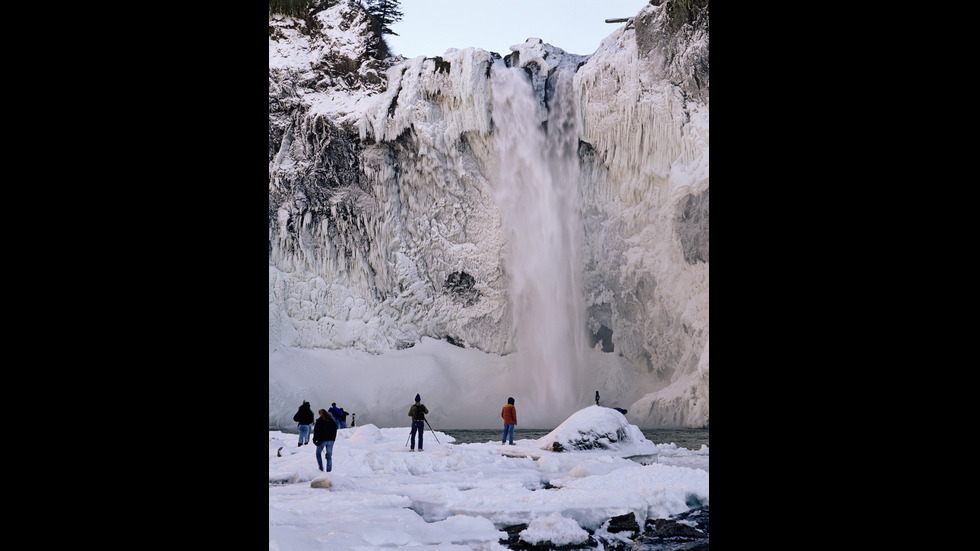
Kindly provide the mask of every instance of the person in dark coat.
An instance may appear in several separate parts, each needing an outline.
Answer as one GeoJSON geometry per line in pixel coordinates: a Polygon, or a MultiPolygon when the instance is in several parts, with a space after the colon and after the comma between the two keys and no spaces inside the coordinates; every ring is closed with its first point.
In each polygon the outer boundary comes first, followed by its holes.
{"type": "Polygon", "coordinates": [[[292,419],[298,423],[299,431],[299,437],[298,446],[309,444],[310,438],[310,434],[314,421],[314,415],[309,402],[304,401],[292,419]]]}
{"type": "Polygon", "coordinates": [[[328,413],[335,419],[338,424],[338,428],[346,428],[346,424],[344,421],[344,414],[341,408],[337,407],[336,403],[332,403],[331,408],[329,408],[328,413]]]}
{"type": "Polygon", "coordinates": [[[325,450],[326,456],[326,472],[332,471],[332,453],[338,427],[335,419],[324,409],[319,409],[319,416],[316,421],[313,430],[313,443],[317,446],[316,453],[317,464],[320,471],[324,470],[320,452],[325,450]]]}
{"type": "Polygon", "coordinates": [[[423,451],[423,438],[425,422],[425,415],[429,412],[425,405],[421,404],[421,399],[418,393],[415,398],[415,404],[411,406],[408,414],[412,420],[410,437],[411,439],[411,451],[415,451],[415,443],[416,431],[418,434],[418,440],[419,452],[423,451]]]}

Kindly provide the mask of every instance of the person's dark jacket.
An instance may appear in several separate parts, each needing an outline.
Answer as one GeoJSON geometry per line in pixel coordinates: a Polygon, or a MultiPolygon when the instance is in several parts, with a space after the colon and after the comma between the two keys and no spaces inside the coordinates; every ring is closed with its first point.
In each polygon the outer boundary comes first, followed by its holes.
{"type": "Polygon", "coordinates": [[[317,418],[313,430],[313,443],[318,446],[322,442],[331,441],[335,441],[338,427],[336,421],[328,416],[317,418]]]}
{"type": "Polygon", "coordinates": [[[293,420],[302,425],[314,424],[314,414],[309,403],[305,401],[300,407],[295,415],[294,414],[293,420]]]}
{"type": "Polygon", "coordinates": [[[416,422],[421,422],[425,421],[425,414],[429,413],[428,409],[424,405],[420,403],[416,403],[411,406],[408,415],[416,422]]]}

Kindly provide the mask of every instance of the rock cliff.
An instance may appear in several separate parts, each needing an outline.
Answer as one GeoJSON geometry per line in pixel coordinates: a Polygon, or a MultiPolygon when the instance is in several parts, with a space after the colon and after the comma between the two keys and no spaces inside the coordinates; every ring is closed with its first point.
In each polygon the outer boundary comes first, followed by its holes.
{"type": "Polygon", "coordinates": [[[534,333],[534,328],[515,329],[514,277],[522,257],[513,253],[515,241],[540,238],[516,231],[508,216],[506,183],[524,151],[503,145],[502,69],[523,68],[537,103],[535,114],[545,142],[559,135],[569,136],[575,165],[554,180],[570,180],[575,201],[569,270],[579,279],[583,348],[617,357],[629,389],[630,420],[640,426],[708,426],[708,1],[653,1],[606,38],[592,56],[574,56],[532,37],[506,55],[471,48],[411,59],[389,57],[371,16],[345,2],[314,9],[304,19],[270,16],[269,155],[269,349],[354,349],[380,354],[413,346],[426,336],[503,357],[512,354],[520,344],[515,332],[534,333]],[[556,116],[559,101],[573,109],[567,117],[556,116]]]}

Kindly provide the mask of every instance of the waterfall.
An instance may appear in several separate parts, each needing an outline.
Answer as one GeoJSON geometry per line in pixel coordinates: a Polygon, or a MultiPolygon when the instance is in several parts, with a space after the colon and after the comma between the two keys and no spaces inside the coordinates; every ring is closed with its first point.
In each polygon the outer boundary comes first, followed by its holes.
{"type": "Polygon", "coordinates": [[[389,428],[406,422],[400,401],[422,389],[435,425],[454,428],[495,428],[506,397],[515,396],[521,428],[552,428],[602,394],[602,405],[629,408],[629,421],[641,427],[707,426],[709,389],[709,135],[707,10],[668,10],[670,2],[646,3],[629,25],[619,26],[590,56],[571,54],[536,37],[512,46],[506,57],[477,47],[451,48],[435,57],[373,59],[375,34],[355,3],[340,2],[312,10],[307,18],[269,18],[269,331],[270,425],[292,426],[296,396],[328,402],[341,399],[366,422],[389,428]]]}
{"type": "Polygon", "coordinates": [[[519,411],[533,412],[536,419],[549,419],[555,425],[593,401],[585,374],[586,326],[582,279],[578,145],[575,104],[571,88],[574,67],[559,67],[553,77],[555,91],[550,99],[546,124],[540,120],[538,99],[523,69],[506,67],[500,60],[492,66],[492,98],[493,142],[499,159],[494,181],[494,191],[508,245],[504,263],[510,279],[511,307],[515,363],[514,392],[524,398],[518,402],[519,411]]]}

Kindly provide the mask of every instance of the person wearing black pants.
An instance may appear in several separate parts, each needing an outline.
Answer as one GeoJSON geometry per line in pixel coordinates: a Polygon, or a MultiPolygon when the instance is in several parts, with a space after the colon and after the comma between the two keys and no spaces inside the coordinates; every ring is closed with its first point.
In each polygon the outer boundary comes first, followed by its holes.
{"type": "Polygon", "coordinates": [[[416,431],[418,434],[418,451],[423,451],[423,438],[425,423],[425,415],[429,412],[425,405],[421,404],[421,398],[418,393],[415,398],[415,404],[411,406],[408,414],[412,419],[410,439],[411,439],[411,447],[410,451],[415,451],[415,443],[416,431]]]}

